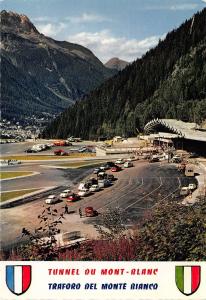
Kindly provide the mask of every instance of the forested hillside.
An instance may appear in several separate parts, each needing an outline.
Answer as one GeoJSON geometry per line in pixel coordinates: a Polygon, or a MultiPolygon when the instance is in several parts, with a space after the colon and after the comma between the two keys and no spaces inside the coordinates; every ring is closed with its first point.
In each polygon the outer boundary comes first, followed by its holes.
{"type": "Polygon", "coordinates": [[[185,21],[180,27],[167,34],[165,40],[159,42],[158,46],[146,53],[142,58],[137,60],[115,76],[108,80],[97,89],[92,92],[86,97],[68,109],[47,128],[43,133],[45,137],[60,137],[64,138],[70,135],[80,136],[84,138],[94,138],[100,135],[112,136],[116,134],[125,135],[134,135],[137,127],[139,131],[144,128],[145,123],[153,118],[174,118],[181,119],[185,121],[196,121],[198,124],[206,118],[206,8],[189,20],[185,21]]]}

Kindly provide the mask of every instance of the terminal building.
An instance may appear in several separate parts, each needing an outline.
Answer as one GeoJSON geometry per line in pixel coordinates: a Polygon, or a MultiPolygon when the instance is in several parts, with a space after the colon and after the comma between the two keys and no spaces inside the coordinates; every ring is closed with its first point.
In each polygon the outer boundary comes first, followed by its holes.
{"type": "Polygon", "coordinates": [[[195,123],[191,123],[185,122],[179,120],[171,119],[153,119],[145,125],[144,130],[145,134],[150,135],[154,143],[164,144],[164,143],[169,145],[173,144],[176,149],[180,149],[198,153],[202,155],[206,155],[206,130],[200,129],[199,125],[195,123]]]}

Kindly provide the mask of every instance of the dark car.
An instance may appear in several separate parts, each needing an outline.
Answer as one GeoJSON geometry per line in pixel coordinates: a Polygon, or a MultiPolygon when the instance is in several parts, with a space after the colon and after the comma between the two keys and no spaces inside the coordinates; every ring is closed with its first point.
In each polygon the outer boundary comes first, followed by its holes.
{"type": "Polygon", "coordinates": [[[189,158],[198,158],[199,157],[198,154],[194,153],[190,153],[189,158]]]}
{"type": "Polygon", "coordinates": [[[105,170],[111,169],[110,168],[110,167],[107,163],[102,165],[101,164],[100,169],[105,170]]]}
{"type": "Polygon", "coordinates": [[[101,169],[97,167],[97,168],[94,169],[93,173],[96,174],[97,174],[102,171],[101,169]]]}
{"type": "Polygon", "coordinates": [[[23,152],[29,153],[33,153],[34,151],[33,150],[29,148],[30,149],[27,149],[23,152]]]}
{"type": "Polygon", "coordinates": [[[149,162],[151,163],[154,162],[159,162],[159,158],[157,157],[154,157],[150,158],[149,162]]]}
{"type": "Polygon", "coordinates": [[[115,163],[110,161],[105,163],[111,168],[116,165],[115,164],[115,163]]]}
{"type": "Polygon", "coordinates": [[[98,179],[105,179],[107,176],[107,174],[103,171],[99,172],[97,175],[98,179]]]}
{"type": "Polygon", "coordinates": [[[98,184],[98,180],[97,179],[92,177],[93,178],[88,179],[86,182],[86,184],[88,184],[92,186],[93,185],[98,184]]]}
{"type": "Polygon", "coordinates": [[[115,179],[114,175],[110,174],[107,174],[106,180],[107,179],[111,181],[114,181],[115,179]]]}

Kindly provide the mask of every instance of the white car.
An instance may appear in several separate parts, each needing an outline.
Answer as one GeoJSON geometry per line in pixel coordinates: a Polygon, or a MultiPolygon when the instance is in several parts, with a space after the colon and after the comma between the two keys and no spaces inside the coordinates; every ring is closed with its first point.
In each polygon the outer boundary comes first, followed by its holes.
{"type": "Polygon", "coordinates": [[[128,161],[124,163],[124,168],[126,168],[133,167],[133,163],[130,161],[128,161]]]}
{"type": "Polygon", "coordinates": [[[180,191],[180,195],[183,196],[187,196],[189,193],[189,188],[185,186],[186,187],[182,187],[180,191]]]}
{"type": "Polygon", "coordinates": [[[101,190],[100,189],[99,185],[95,184],[91,186],[89,190],[92,192],[96,192],[101,190]]]}
{"type": "Polygon", "coordinates": [[[67,197],[71,194],[71,190],[67,189],[65,190],[61,193],[60,194],[61,199],[62,198],[66,198],[67,197]]]}
{"type": "Polygon", "coordinates": [[[191,190],[195,190],[196,188],[196,184],[192,183],[188,185],[188,189],[191,190]]]}
{"type": "Polygon", "coordinates": [[[13,159],[15,160],[8,160],[8,165],[16,165],[21,164],[21,161],[17,160],[13,159]]]}
{"type": "Polygon", "coordinates": [[[91,193],[89,189],[83,189],[79,191],[78,194],[79,196],[84,197],[89,196],[91,193]]]}
{"type": "Polygon", "coordinates": [[[105,175],[105,173],[106,172],[102,171],[98,173],[98,176],[101,177],[101,176],[104,177],[105,175]]]}
{"type": "Polygon", "coordinates": [[[125,160],[130,162],[134,160],[135,160],[135,156],[132,156],[128,158],[125,160]]]}
{"type": "Polygon", "coordinates": [[[46,204],[53,204],[57,202],[58,202],[59,199],[58,198],[56,195],[49,195],[47,199],[45,201],[46,204]]]}
{"type": "Polygon", "coordinates": [[[115,162],[115,164],[123,164],[124,163],[124,159],[117,159],[115,162]]]}
{"type": "Polygon", "coordinates": [[[86,189],[85,185],[87,184],[85,182],[81,182],[78,187],[78,190],[81,191],[86,189]]]}

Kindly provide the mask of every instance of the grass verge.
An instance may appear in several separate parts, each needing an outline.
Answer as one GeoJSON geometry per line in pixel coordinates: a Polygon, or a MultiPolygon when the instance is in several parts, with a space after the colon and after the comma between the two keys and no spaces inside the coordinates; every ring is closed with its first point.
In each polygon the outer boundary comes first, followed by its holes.
{"type": "Polygon", "coordinates": [[[40,189],[37,189],[33,188],[35,189],[20,190],[14,191],[2,192],[0,198],[0,202],[3,202],[17,197],[28,194],[32,192],[38,191],[40,189]]]}
{"type": "Polygon", "coordinates": [[[0,172],[0,179],[9,179],[14,177],[25,176],[33,174],[33,172],[29,171],[10,171],[12,172],[8,171],[8,172],[6,171],[4,172],[0,172]]]}

